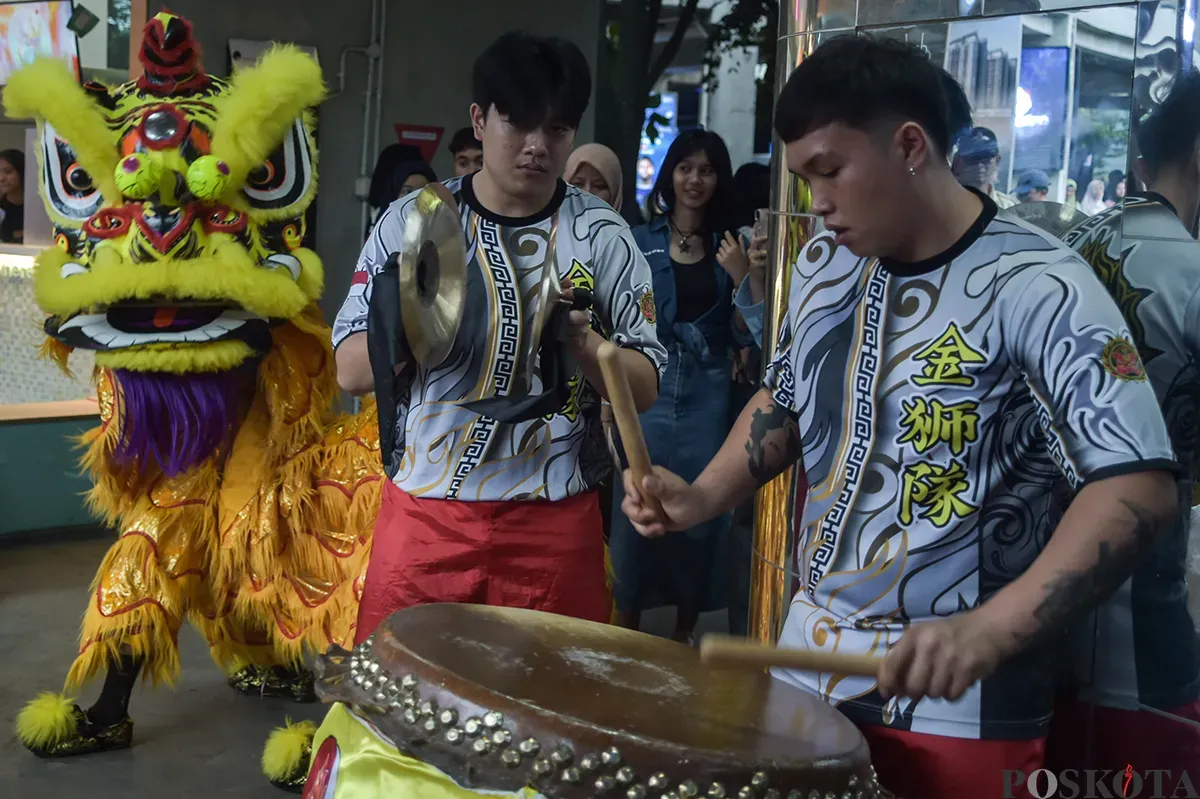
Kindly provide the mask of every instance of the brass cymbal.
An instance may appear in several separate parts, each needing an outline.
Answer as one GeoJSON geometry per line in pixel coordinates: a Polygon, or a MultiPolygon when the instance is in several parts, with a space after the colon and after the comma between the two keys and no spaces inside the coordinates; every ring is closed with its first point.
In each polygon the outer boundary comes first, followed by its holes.
{"type": "Polygon", "coordinates": [[[439,366],[447,358],[456,338],[464,313],[467,283],[466,252],[460,217],[452,197],[442,184],[431,184],[423,188],[410,208],[405,223],[404,242],[399,254],[398,275],[402,324],[410,351],[418,362],[427,367],[439,366]]]}
{"type": "Polygon", "coordinates": [[[1058,238],[1062,238],[1068,232],[1089,217],[1077,208],[1071,208],[1056,202],[1025,202],[1000,211],[1001,215],[1008,214],[1028,222],[1058,238]]]}

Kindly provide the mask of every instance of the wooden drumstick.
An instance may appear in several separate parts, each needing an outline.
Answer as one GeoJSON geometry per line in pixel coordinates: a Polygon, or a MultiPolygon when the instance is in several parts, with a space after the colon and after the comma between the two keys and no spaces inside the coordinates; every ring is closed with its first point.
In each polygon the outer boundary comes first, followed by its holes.
{"type": "Polygon", "coordinates": [[[643,487],[644,478],[652,474],[652,466],[628,380],[619,359],[620,353],[618,347],[609,342],[605,342],[599,346],[598,359],[607,390],[609,400],[629,465],[638,488],[650,508],[663,517],[662,507],[656,498],[647,494],[643,487]]]}
{"type": "Polygon", "coordinates": [[[728,636],[710,635],[703,637],[700,648],[701,661],[709,665],[753,669],[760,669],[766,667],[779,667],[807,671],[871,677],[876,676],[883,660],[872,656],[782,648],[728,636]]]}

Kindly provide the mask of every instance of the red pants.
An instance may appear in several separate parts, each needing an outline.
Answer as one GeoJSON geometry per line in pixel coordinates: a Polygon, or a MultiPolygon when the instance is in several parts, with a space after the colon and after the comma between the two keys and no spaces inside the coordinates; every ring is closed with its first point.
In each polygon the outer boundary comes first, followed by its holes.
{"type": "MultiPolygon", "coordinates": [[[[1051,729],[1048,767],[1055,770],[1109,769],[1118,774],[1130,765],[1139,775],[1155,770],[1166,771],[1178,778],[1186,769],[1200,788],[1200,728],[1150,712],[1113,709],[1074,701],[1059,701],[1051,729]]],[[[1200,723],[1200,701],[1169,711],[1174,715],[1200,723]]]]}
{"type": "Polygon", "coordinates": [[[469,603],[533,609],[607,623],[611,615],[611,602],[607,591],[602,520],[595,491],[557,502],[539,501],[468,502],[411,497],[386,480],[357,621],[357,644],[364,640],[392,613],[413,605],[442,602],[469,603]]]}
{"type": "Polygon", "coordinates": [[[881,784],[901,799],[1033,799],[1023,779],[1011,774],[1007,785],[1005,771],[1030,774],[1043,766],[1046,746],[1046,738],[1024,741],[978,740],[902,731],[880,726],[861,725],[860,729],[868,742],[872,762],[881,784]]]}

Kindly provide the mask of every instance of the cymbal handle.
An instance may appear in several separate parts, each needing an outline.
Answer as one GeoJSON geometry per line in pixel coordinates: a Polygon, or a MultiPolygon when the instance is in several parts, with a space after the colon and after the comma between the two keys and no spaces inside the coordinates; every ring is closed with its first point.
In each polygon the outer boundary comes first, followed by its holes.
{"type": "Polygon", "coordinates": [[[604,342],[599,348],[598,359],[608,393],[608,397],[632,474],[648,505],[662,517],[664,513],[657,499],[646,494],[642,488],[644,478],[652,474],[652,465],[627,377],[621,364],[619,348],[609,342],[604,342]]]}
{"type": "Polygon", "coordinates": [[[880,657],[777,647],[737,638],[710,634],[701,640],[700,654],[701,660],[708,665],[734,668],[757,669],[777,667],[814,672],[820,672],[852,676],[876,677],[883,661],[880,657]]]}
{"type": "Polygon", "coordinates": [[[580,287],[572,288],[573,299],[571,305],[571,310],[587,310],[593,308],[593,295],[591,290],[580,287]]]}

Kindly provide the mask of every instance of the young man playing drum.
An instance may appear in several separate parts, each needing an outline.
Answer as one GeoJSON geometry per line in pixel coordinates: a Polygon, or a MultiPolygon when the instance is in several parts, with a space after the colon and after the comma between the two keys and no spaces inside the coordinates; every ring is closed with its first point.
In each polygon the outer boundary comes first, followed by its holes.
{"type": "Polygon", "coordinates": [[[776,671],[777,678],[815,691],[861,726],[883,784],[903,797],[992,799],[1029,795],[1004,783],[1005,768],[1029,773],[1042,766],[1053,703],[1051,653],[1064,628],[1111,595],[1176,514],[1175,463],[1165,425],[1122,316],[1086,263],[1058,241],[1023,223],[1001,219],[989,197],[959,185],[948,164],[948,111],[939,68],[917,49],[894,41],[852,36],[829,40],[796,68],[778,100],[775,127],[786,145],[787,168],[808,184],[827,231],[809,242],[793,266],[789,311],[764,388],[746,408],[720,453],[693,484],[657,468],[639,487],[627,471],[624,510],[646,536],[684,529],[733,507],[798,459],[810,483],[796,561],[802,582],[784,625],[781,645],[883,658],[876,677],[776,671]],[[1055,526],[1054,485],[1065,474],[1078,498],[1055,526]],[[641,490],[660,500],[662,518],[641,501],[641,490]]]}
{"type": "Polygon", "coordinates": [[[1149,190],[1127,194],[1123,203],[1087,220],[1065,236],[1067,243],[1086,258],[1124,312],[1161,405],[1178,461],[1190,469],[1179,482],[1180,511],[1154,550],[1112,599],[1076,627],[1073,648],[1077,692],[1055,710],[1050,762],[1055,769],[1110,769],[1119,774],[1130,763],[1141,775],[1156,769],[1168,772],[1167,785],[1176,786],[1184,771],[1200,765],[1200,650],[1188,606],[1187,559],[1191,496],[1200,449],[1200,430],[1194,421],[1200,399],[1200,247],[1191,230],[1200,205],[1200,75],[1193,71],[1178,76],[1164,103],[1135,128],[1140,157],[1135,168],[1149,190]]]}
{"type": "MultiPolygon", "coordinates": [[[[601,518],[596,488],[610,466],[600,426],[598,348],[602,341],[586,311],[571,311],[568,347],[583,376],[573,381],[570,402],[551,416],[509,425],[462,407],[461,403],[507,393],[524,340],[531,336],[545,260],[553,254],[561,283],[592,291],[595,319],[620,352],[639,409],[653,405],[667,354],[655,336],[651,273],[622,218],[604,202],[564,183],[560,177],[591,94],[590,70],[579,48],[564,41],[511,32],[493,43],[474,63],[472,121],[484,158],[481,171],[444,182],[459,208],[468,259],[467,310],[449,356],[440,365],[396,364],[412,376],[397,402],[395,439],[400,457],[386,467],[394,483],[385,487],[358,618],[357,639],[364,640],[392,611],[428,602],[467,602],[539,609],[603,622],[610,619],[601,518]]],[[[418,195],[399,200],[382,215],[362,253],[350,293],[337,318],[333,336],[340,384],[354,394],[375,388],[367,347],[367,322],[372,279],[403,243],[418,195]]]]}

